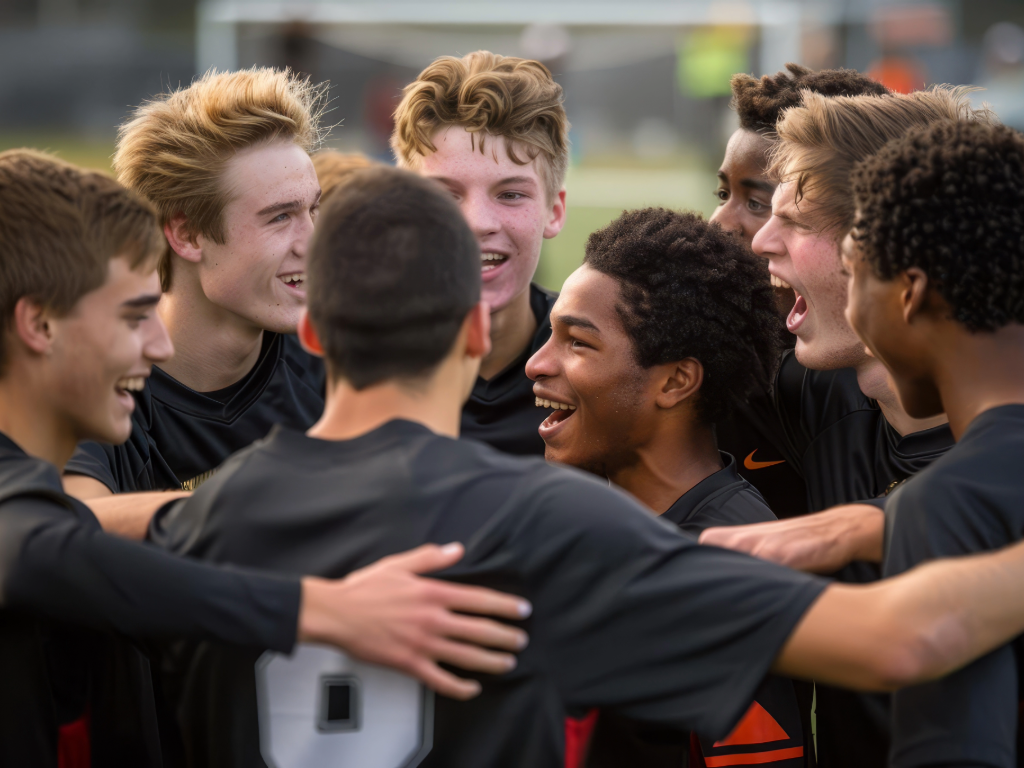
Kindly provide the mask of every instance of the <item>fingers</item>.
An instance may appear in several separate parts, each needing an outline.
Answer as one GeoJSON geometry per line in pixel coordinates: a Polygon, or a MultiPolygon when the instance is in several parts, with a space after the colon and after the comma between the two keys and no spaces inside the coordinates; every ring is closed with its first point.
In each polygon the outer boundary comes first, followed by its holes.
{"type": "Polygon", "coordinates": [[[433,661],[446,663],[464,670],[492,675],[503,675],[516,667],[516,659],[514,655],[442,638],[438,638],[433,641],[425,651],[433,661]]]}
{"type": "Polygon", "coordinates": [[[468,700],[478,695],[481,691],[481,686],[479,682],[460,678],[442,669],[434,662],[425,661],[406,670],[410,674],[435,691],[440,694],[458,700],[468,700]]]}
{"type": "Polygon", "coordinates": [[[529,601],[521,597],[492,590],[487,588],[442,582],[436,582],[435,594],[437,602],[451,610],[516,620],[528,617],[532,611],[532,606],[529,601]]]}
{"type": "Polygon", "coordinates": [[[439,633],[445,637],[495,649],[517,652],[523,650],[529,642],[526,631],[491,620],[453,614],[449,614],[445,619],[439,633]]]}
{"type": "Polygon", "coordinates": [[[459,543],[451,543],[443,546],[432,544],[426,544],[405,552],[387,557],[380,561],[382,566],[401,568],[419,574],[442,570],[451,566],[458,562],[464,554],[464,547],[459,543]]]}

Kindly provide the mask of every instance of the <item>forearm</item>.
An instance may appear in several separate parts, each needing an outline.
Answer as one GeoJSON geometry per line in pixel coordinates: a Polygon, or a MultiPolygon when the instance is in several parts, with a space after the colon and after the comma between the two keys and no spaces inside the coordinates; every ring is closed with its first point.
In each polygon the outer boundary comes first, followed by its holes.
{"type": "Polygon", "coordinates": [[[121,494],[89,499],[86,503],[97,518],[105,531],[131,540],[144,541],[151,519],[158,509],[169,502],[190,496],[192,492],[184,491],[154,492],[121,494]]]}

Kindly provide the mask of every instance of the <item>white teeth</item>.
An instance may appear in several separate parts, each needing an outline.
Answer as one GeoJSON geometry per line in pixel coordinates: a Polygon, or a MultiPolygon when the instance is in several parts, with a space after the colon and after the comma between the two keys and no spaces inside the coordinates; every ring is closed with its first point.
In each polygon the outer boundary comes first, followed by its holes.
{"type": "Polygon", "coordinates": [[[282,280],[288,284],[293,286],[306,281],[306,273],[294,273],[288,275],[282,276],[282,280]]]}
{"type": "Polygon", "coordinates": [[[503,260],[507,258],[504,254],[501,254],[490,252],[486,253],[481,253],[481,261],[498,261],[503,260]]]}
{"type": "Polygon", "coordinates": [[[535,397],[535,403],[536,407],[550,408],[556,410],[576,410],[576,406],[549,400],[538,397],[535,397]]]}
{"type": "Polygon", "coordinates": [[[145,377],[124,377],[117,382],[117,388],[128,391],[143,391],[145,384],[145,377]]]}
{"type": "Polygon", "coordinates": [[[770,275],[771,281],[771,285],[776,288],[791,289],[791,285],[786,282],[780,278],[774,275],[770,275]]]}

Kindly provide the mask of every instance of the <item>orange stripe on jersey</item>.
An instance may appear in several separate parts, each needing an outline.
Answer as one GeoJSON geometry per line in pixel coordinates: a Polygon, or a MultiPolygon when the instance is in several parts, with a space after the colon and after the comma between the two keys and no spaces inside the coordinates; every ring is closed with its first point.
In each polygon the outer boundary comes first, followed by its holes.
{"type": "Polygon", "coordinates": [[[791,748],[746,754],[738,754],[715,757],[704,757],[707,768],[719,768],[723,766],[754,765],[764,764],[797,758],[803,758],[805,749],[801,746],[791,748]]]}
{"type": "Polygon", "coordinates": [[[713,743],[715,747],[757,744],[788,739],[790,737],[778,722],[755,700],[743,717],[731,733],[724,739],[713,743]]]}

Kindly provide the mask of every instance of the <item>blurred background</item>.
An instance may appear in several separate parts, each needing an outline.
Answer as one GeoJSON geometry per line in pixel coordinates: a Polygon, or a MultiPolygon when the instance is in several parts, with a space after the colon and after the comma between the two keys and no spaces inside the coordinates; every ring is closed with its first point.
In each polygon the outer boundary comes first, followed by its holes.
{"type": "Polygon", "coordinates": [[[909,91],[940,82],[983,86],[975,100],[989,103],[1005,123],[1024,129],[1024,3],[1019,0],[699,0],[435,0],[0,0],[0,150],[23,145],[50,150],[75,163],[108,169],[118,124],[135,104],[184,83],[211,67],[287,66],[330,84],[332,132],[326,146],[391,160],[387,142],[400,89],[436,56],[484,49],[542,60],[563,86],[572,129],[572,161],[567,180],[569,215],[564,233],[545,245],[539,281],[554,288],[580,261],[586,236],[627,208],[653,204],[711,212],[714,206],[715,172],[736,119],[729,108],[729,78],[734,72],[773,73],[792,60],[816,68],[843,66],[866,71],[895,90],[909,91]]]}

